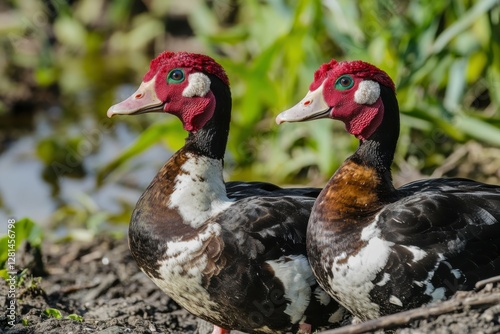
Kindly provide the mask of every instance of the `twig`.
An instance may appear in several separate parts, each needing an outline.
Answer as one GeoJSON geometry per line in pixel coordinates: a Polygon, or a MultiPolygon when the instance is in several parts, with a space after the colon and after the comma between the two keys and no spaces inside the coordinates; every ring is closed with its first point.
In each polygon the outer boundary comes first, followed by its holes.
{"type": "Polygon", "coordinates": [[[321,332],[321,334],[355,334],[364,333],[381,329],[386,329],[393,328],[397,326],[405,325],[413,321],[456,311],[460,310],[466,307],[482,306],[487,305],[491,305],[500,303],[500,293],[493,293],[495,294],[469,297],[461,300],[451,300],[440,303],[385,316],[359,324],[346,326],[332,330],[321,332]]]}
{"type": "Polygon", "coordinates": [[[100,250],[96,250],[81,257],[81,262],[84,263],[92,262],[93,261],[103,257],[103,252],[100,250]]]}
{"type": "Polygon", "coordinates": [[[478,290],[482,288],[486,285],[490,283],[493,283],[500,282],[500,275],[492,277],[479,281],[475,284],[475,289],[478,290]]]}
{"type": "Polygon", "coordinates": [[[442,163],[440,167],[436,168],[432,174],[431,177],[432,178],[442,177],[445,173],[451,170],[457,166],[459,161],[468,153],[469,149],[468,145],[463,145],[465,146],[462,146],[453,153],[442,163]]]}

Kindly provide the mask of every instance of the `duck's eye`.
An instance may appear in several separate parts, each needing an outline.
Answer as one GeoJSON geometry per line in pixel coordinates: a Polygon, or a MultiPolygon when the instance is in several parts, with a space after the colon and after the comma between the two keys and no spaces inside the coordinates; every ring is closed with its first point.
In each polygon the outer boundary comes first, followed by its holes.
{"type": "Polygon", "coordinates": [[[179,83],[183,81],[185,77],[183,70],[179,69],[174,69],[170,71],[167,77],[167,82],[170,83],[179,83]]]}
{"type": "Polygon", "coordinates": [[[350,88],[353,87],[354,83],[354,82],[353,78],[348,75],[344,75],[340,77],[339,77],[336,82],[335,84],[335,88],[339,90],[345,90],[350,88]]]}

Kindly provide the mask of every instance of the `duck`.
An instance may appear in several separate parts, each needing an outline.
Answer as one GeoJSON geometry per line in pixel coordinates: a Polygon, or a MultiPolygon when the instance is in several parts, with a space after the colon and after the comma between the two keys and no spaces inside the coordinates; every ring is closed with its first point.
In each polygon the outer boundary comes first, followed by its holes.
{"type": "Polygon", "coordinates": [[[369,63],[361,61],[337,61],[333,59],[319,67],[305,97],[293,107],[280,113],[276,118],[277,123],[306,121],[326,118],[343,122],[347,132],[359,139],[359,145],[354,154],[347,158],[330,179],[318,197],[312,210],[307,231],[308,257],[319,284],[332,297],[348,309],[356,317],[363,321],[414,308],[448,298],[461,290],[471,290],[479,280],[500,274],[500,186],[487,184],[459,178],[442,178],[418,180],[397,188],[392,183],[391,165],[393,161],[400,129],[399,110],[394,83],[387,73],[369,63]]]}
{"type": "Polygon", "coordinates": [[[232,101],[228,77],[221,65],[207,55],[193,53],[164,51],[150,62],[150,67],[137,91],[123,101],[109,108],[107,116],[140,114],[151,112],[162,112],[176,116],[188,133],[184,146],[171,156],[140,197],[132,213],[128,234],[129,248],[138,266],[159,288],[190,313],[214,325],[214,334],[228,333],[233,330],[251,333],[278,333],[293,332],[308,333],[321,326],[339,326],[347,315],[346,310],[321,289],[315,279],[307,258],[306,245],[306,232],[309,215],[320,188],[283,188],[268,182],[225,182],[223,176],[224,159],[230,124],[232,101]]]}

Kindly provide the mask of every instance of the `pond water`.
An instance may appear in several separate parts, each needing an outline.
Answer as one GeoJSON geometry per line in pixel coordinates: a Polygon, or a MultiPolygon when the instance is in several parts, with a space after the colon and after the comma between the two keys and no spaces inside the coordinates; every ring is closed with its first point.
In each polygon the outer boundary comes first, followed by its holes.
{"type": "Polygon", "coordinates": [[[101,184],[96,183],[97,172],[106,165],[136,139],[138,132],[130,127],[123,119],[115,118],[108,120],[105,116],[106,110],[101,111],[102,117],[89,115],[74,122],[65,122],[62,143],[70,142],[69,138],[79,138],[78,144],[71,147],[56,147],[53,152],[41,152],[41,142],[59,139],[60,123],[47,110],[34,114],[34,129],[13,141],[0,156],[0,221],[5,221],[9,218],[19,219],[26,216],[41,224],[51,235],[64,236],[71,229],[89,230],[89,235],[104,228],[122,231],[126,229],[130,212],[142,192],[147,186],[158,170],[171,154],[163,145],[156,145],[131,160],[107,176],[101,184]],[[60,158],[50,161],[52,155],[60,158]]]}

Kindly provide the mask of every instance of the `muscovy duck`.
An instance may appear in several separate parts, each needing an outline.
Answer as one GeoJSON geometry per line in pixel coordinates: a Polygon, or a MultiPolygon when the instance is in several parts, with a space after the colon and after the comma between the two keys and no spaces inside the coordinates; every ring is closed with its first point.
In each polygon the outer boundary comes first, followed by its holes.
{"type": "Polygon", "coordinates": [[[156,111],[169,113],[178,117],[189,134],[183,147],[167,161],[140,198],[133,212],[129,229],[129,247],[138,265],[163,291],[191,313],[214,324],[214,333],[228,333],[231,329],[254,333],[279,333],[291,330],[309,332],[314,327],[340,323],[346,311],[318,287],[306,256],[305,240],[307,223],[311,209],[320,190],[316,188],[282,188],[266,182],[223,182],[223,160],[228,137],[231,109],[231,97],[228,78],[222,67],[208,56],[183,52],[174,53],[166,51],[150,62],[150,67],[137,91],[124,101],[111,107],[107,112],[108,116],[137,114],[156,111]]]}
{"type": "Polygon", "coordinates": [[[449,297],[457,291],[471,289],[478,280],[500,274],[500,186],[485,184],[466,179],[444,178],[415,181],[397,189],[393,186],[390,168],[399,135],[399,109],[393,81],[386,73],[374,66],[363,61],[339,62],[333,60],[317,69],[307,95],[295,106],[279,114],[276,119],[277,123],[304,121],[323,118],[330,118],[343,121],[348,132],[360,140],[359,148],[334,174],[320,194],[311,213],[307,234],[308,255],[316,278],[323,288],[357,317],[366,320],[408,309],[449,297]]]}

